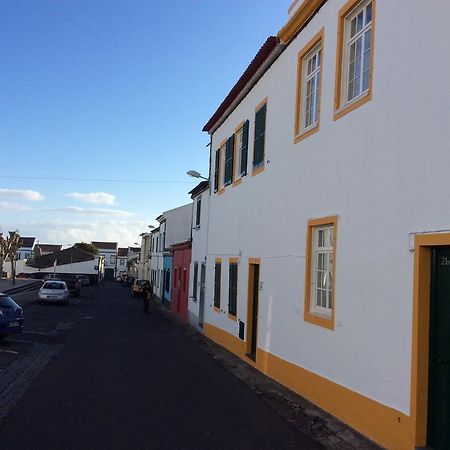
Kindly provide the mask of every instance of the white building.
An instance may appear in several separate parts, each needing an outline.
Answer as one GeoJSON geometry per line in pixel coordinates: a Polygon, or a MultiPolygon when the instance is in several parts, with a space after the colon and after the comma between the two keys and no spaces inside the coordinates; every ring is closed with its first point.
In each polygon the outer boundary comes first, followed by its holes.
{"type": "Polygon", "coordinates": [[[35,237],[20,237],[19,243],[19,247],[16,252],[16,260],[20,260],[29,258],[32,256],[33,250],[35,243],[35,237]]]}
{"type": "Polygon", "coordinates": [[[207,253],[208,231],[209,201],[210,197],[209,192],[209,181],[201,181],[194,189],[189,192],[193,201],[192,216],[192,229],[191,260],[189,280],[188,322],[200,331],[203,332],[205,305],[205,284],[207,253]]]}
{"type": "Polygon", "coordinates": [[[124,247],[120,247],[118,248],[117,257],[117,271],[116,275],[118,276],[127,273],[128,267],[127,265],[128,261],[128,248],[124,247]]]}
{"type": "Polygon", "coordinates": [[[391,449],[450,448],[450,363],[450,352],[449,282],[450,211],[446,199],[450,190],[446,182],[450,163],[448,131],[450,62],[449,2],[358,0],[296,0],[290,7],[288,21],[276,37],[269,38],[234,88],[203,129],[211,135],[211,192],[206,277],[205,334],[269,376],[302,395],[383,446],[391,449]]]}
{"type": "Polygon", "coordinates": [[[171,252],[170,248],[173,244],[189,240],[191,235],[192,204],[191,203],[166,211],[155,219],[159,222],[160,226],[151,232],[152,237],[151,252],[151,278],[153,282],[154,289],[154,293],[160,301],[164,297],[164,289],[167,284],[165,277],[169,275],[164,269],[164,259],[171,258],[171,252]]]}
{"type": "Polygon", "coordinates": [[[113,280],[116,276],[117,268],[117,264],[118,242],[108,242],[92,241],[91,244],[95,246],[98,250],[100,255],[104,257],[105,265],[105,279],[109,280],[113,280]]]}
{"type": "Polygon", "coordinates": [[[141,243],[139,263],[138,276],[139,279],[147,280],[151,280],[150,270],[151,270],[150,266],[151,252],[151,233],[143,233],[139,236],[141,236],[141,243]]]}

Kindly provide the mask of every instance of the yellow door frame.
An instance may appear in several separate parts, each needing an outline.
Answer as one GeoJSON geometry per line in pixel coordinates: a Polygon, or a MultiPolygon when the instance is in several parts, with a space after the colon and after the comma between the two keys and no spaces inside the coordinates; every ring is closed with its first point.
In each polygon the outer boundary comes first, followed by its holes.
{"type": "Polygon", "coordinates": [[[425,446],[427,441],[428,399],[429,342],[430,298],[431,259],[433,247],[450,246],[450,233],[427,233],[415,235],[414,244],[414,273],[413,296],[412,351],[411,386],[411,412],[412,424],[414,428],[413,433],[416,447],[425,446]]]}

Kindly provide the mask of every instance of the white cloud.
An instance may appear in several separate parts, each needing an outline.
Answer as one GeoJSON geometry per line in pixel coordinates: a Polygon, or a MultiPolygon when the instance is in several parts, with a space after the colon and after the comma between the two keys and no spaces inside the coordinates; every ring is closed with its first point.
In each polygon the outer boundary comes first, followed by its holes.
{"type": "Polygon", "coordinates": [[[24,211],[29,209],[26,206],[18,204],[6,202],[7,201],[0,201],[0,211],[13,211],[15,212],[20,211],[24,211]]]}
{"type": "Polygon", "coordinates": [[[44,196],[40,193],[36,191],[30,190],[7,189],[0,189],[0,198],[4,198],[9,199],[13,198],[16,199],[21,199],[31,201],[40,201],[44,200],[44,196]]]}
{"type": "MultiPolygon", "coordinates": [[[[104,241],[118,242],[120,246],[134,246],[135,241],[140,243],[140,234],[146,231],[148,222],[142,221],[106,220],[91,220],[78,222],[57,219],[49,220],[25,221],[21,223],[14,222],[14,230],[16,227],[23,236],[34,236],[41,242],[46,242],[65,245],[63,246],[71,245],[77,242],[104,241]]],[[[7,229],[13,225],[4,224],[7,229]]]]}
{"type": "Polygon", "coordinates": [[[65,213],[93,216],[100,216],[121,217],[129,217],[134,215],[134,213],[126,211],[121,210],[105,209],[94,209],[75,207],[64,207],[47,209],[47,211],[51,211],[65,213]]]}
{"type": "Polygon", "coordinates": [[[86,203],[101,204],[112,205],[115,203],[116,197],[112,194],[100,192],[83,193],[74,192],[66,194],[67,197],[70,197],[86,203]]]}

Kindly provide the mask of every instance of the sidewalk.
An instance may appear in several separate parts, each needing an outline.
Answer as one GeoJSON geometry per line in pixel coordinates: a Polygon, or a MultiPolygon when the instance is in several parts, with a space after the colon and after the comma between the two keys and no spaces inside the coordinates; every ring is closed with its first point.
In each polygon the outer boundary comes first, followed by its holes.
{"type": "Polygon", "coordinates": [[[184,324],[168,310],[160,305],[155,306],[167,319],[184,327],[193,340],[227,370],[232,373],[257,394],[296,429],[312,437],[328,450],[382,450],[380,447],[340,421],[292,391],[266,376],[227,350],[207,338],[188,325],[184,324]]]}
{"type": "Polygon", "coordinates": [[[8,293],[14,293],[21,292],[34,285],[38,286],[42,283],[40,280],[30,279],[16,279],[15,285],[11,279],[0,278],[0,292],[7,294],[8,293]]]}

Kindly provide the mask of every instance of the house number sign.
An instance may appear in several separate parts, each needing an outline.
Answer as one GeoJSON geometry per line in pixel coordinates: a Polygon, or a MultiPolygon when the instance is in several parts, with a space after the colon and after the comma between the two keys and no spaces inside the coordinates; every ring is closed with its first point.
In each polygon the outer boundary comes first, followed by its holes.
{"type": "Polygon", "coordinates": [[[441,257],[441,266],[450,266],[450,258],[445,256],[443,257],[441,257]]]}

